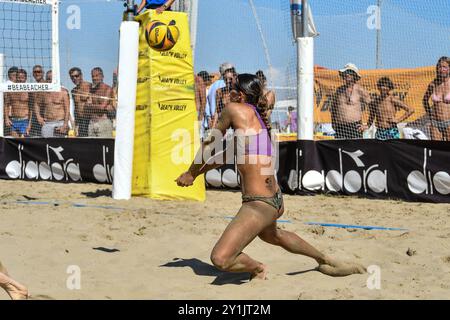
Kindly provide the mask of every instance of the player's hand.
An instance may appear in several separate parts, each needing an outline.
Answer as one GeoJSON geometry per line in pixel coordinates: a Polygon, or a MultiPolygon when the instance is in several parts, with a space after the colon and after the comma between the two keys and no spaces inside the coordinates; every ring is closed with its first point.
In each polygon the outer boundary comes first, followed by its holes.
{"type": "Polygon", "coordinates": [[[29,136],[30,134],[31,129],[31,125],[29,125],[26,130],[26,136],[29,136]]]}
{"type": "Polygon", "coordinates": [[[12,126],[12,121],[8,118],[9,119],[5,119],[5,126],[8,127],[12,126]]]}
{"type": "Polygon", "coordinates": [[[156,13],[159,14],[163,13],[165,11],[165,7],[163,6],[159,6],[161,7],[156,8],[156,13]]]}
{"type": "Polygon", "coordinates": [[[55,129],[58,132],[62,134],[66,134],[68,130],[68,126],[66,125],[61,126],[63,127],[59,127],[55,129]]]}
{"type": "Polygon", "coordinates": [[[186,172],[182,174],[174,181],[176,181],[178,186],[185,187],[192,186],[195,179],[190,172],[186,172]]]}
{"type": "Polygon", "coordinates": [[[362,124],[358,126],[358,130],[361,132],[362,132],[366,130],[370,128],[366,125],[368,124],[362,124]]]}

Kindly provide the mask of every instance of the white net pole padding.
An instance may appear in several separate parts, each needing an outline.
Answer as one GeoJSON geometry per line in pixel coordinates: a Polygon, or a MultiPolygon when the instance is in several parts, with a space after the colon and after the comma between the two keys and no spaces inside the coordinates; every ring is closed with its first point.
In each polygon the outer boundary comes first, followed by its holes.
{"type": "Polygon", "coordinates": [[[133,161],[134,139],[135,112],[138,69],[139,37],[139,22],[125,21],[121,23],[120,32],[120,37],[119,60],[118,81],[119,85],[118,90],[118,100],[116,120],[116,129],[114,161],[113,198],[117,200],[130,200],[132,191],[132,167],[133,161]]]}
{"type": "Polygon", "coordinates": [[[51,91],[56,92],[61,90],[60,78],[59,51],[59,22],[58,18],[59,10],[59,0],[0,0],[0,51],[7,56],[3,66],[4,71],[12,67],[16,67],[27,72],[29,75],[25,81],[13,83],[4,79],[0,79],[0,91],[5,92],[40,92],[51,91]],[[35,83],[31,81],[31,71],[35,65],[41,66],[46,70],[52,70],[52,82],[35,83]]]}
{"type": "Polygon", "coordinates": [[[198,18],[198,1],[200,0],[190,0],[189,17],[190,30],[191,38],[192,56],[195,57],[195,53],[197,38],[198,18]]]}
{"type": "Polygon", "coordinates": [[[317,34],[313,25],[312,17],[307,0],[293,0],[291,3],[291,12],[294,37],[297,43],[297,97],[297,108],[298,112],[297,119],[297,140],[314,140],[314,38],[317,34]]]}
{"type": "Polygon", "coordinates": [[[299,77],[298,83],[299,83],[298,93],[299,109],[297,121],[297,140],[314,140],[314,39],[310,37],[302,37],[304,38],[299,38],[297,42],[299,59],[298,73],[299,77]]]}

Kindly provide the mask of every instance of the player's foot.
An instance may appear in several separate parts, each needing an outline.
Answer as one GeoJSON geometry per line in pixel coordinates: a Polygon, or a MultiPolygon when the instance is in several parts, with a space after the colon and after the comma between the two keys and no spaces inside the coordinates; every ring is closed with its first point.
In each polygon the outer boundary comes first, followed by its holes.
{"type": "Polygon", "coordinates": [[[262,280],[267,280],[267,272],[268,272],[267,268],[268,267],[263,264],[260,264],[260,265],[256,271],[251,275],[251,280],[255,279],[262,280]]]}
{"type": "Polygon", "coordinates": [[[8,276],[9,275],[6,268],[3,266],[1,262],[0,263],[0,273],[3,273],[8,276]]]}
{"type": "Polygon", "coordinates": [[[325,274],[330,276],[337,277],[347,276],[353,274],[362,274],[366,273],[366,268],[361,265],[356,263],[339,261],[333,258],[325,257],[323,261],[319,263],[317,270],[325,274]]]}
{"type": "Polygon", "coordinates": [[[28,294],[28,289],[24,286],[3,273],[0,273],[0,287],[2,287],[8,294],[12,300],[21,300],[28,299],[29,295],[28,294]]]}

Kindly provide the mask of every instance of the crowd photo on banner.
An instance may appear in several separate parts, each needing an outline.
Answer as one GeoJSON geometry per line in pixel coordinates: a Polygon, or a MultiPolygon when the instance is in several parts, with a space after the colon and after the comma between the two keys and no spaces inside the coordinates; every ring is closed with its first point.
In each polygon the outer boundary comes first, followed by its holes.
{"type": "MultiPolygon", "coordinates": [[[[114,137],[115,125],[117,86],[117,73],[113,75],[114,83],[110,86],[104,82],[104,73],[101,67],[94,67],[89,73],[91,81],[87,81],[82,70],[77,67],[72,67],[68,73],[74,86],[71,91],[62,86],[60,92],[9,92],[4,94],[4,120],[5,136],[18,137],[41,137],[45,138],[58,137],[93,137],[110,138],[114,137]]],[[[7,73],[9,83],[23,83],[27,82],[46,83],[52,83],[52,70],[46,70],[40,65],[36,65],[31,69],[32,81],[30,81],[27,70],[14,66],[9,68],[7,73]]]]}

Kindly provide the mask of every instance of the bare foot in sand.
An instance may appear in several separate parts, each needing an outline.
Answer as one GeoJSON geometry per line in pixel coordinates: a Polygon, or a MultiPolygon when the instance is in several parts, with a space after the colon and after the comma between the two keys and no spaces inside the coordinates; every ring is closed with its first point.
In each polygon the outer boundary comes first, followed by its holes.
{"type": "Polygon", "coordinates": [[[263,264],[261,264],[257,270],[251,276],[250,280],[256,279],[261,280],[267,280],[267,275],[268,269],[267,271],[267,266],[263,264]]]}
{"type": "Polygon", "coordinates": [[[4,273],[0,273],[0,287],[2,287],[8,294],[12,300],[23,300],[28,299],[28,289],[5,274],[4,273]]]}
{"type": "Polygon", "coordinates": [[[318,265],[317,270],[327,275],[335,277],[340,277],[347,276],[353,274],[362,274],[366,273],[366,268],[361,265],[356,263],[339,261],[333,258],[325,257],[323,261],[319,262],[319,267],[318,265]]]}

